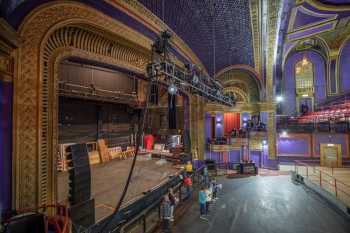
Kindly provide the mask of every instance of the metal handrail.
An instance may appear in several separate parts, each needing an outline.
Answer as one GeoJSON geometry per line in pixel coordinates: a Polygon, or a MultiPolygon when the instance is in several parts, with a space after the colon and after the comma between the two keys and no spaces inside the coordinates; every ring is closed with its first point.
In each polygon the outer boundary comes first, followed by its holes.
{"type": "Polygon", "coordinates": [[[330,185],[334,190],[334,193],[336,197],[337,198],[345,203],[349,206],[350,204],[350,190],[350,185],[347,184],[334,177],[334,169],[332,166],[332,174],[330,174],[318,168],[314,165],[310,167],[307,163],[297,160],[294,162],[295,168],[295,172],[299,175],[299,171],[298,166],[307,168],[306,169],[306,178],[310,180],[311,182],[316,183],[309,177],[316,177],[318,181],[318,185],[322,188],[326,190],[325,185],[326,184],[330,185]],[[347,196],[347,199],[344,200],[344,198],[339,197],[339,191],[347,196]],[[312,168],[313,172],[311,173],[309,172],[309,168],[312,168]]]}

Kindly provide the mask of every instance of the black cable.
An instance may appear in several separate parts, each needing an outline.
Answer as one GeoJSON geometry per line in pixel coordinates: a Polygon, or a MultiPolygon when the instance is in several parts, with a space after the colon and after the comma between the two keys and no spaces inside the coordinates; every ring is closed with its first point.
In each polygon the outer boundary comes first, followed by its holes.
{"type": "Polygon", "coordinates": [[[103,233],[106,228],[108,229],[108,227],[113,219],[113,216],[118,213],[119,210],[127,193],[128,189],[134,169],[136,163],[136,159],[138,154],[140,145],[141,145],[142,135],[144,131],[145,122],[147,115],[148,111],[148,107],[150,99],[151,92],[151,88],[154,81],[152,81],[153,77],[151,77],[147,91],[145,107],[144,107],[141,125],[140,125],[138,134],[136,142],[136,146],[135,153],[129,172],[127,180],[123,190],[123,192],[117,204],[115,209],[112,214],[110,220],[105,222],[100,232],[103,233]]]}

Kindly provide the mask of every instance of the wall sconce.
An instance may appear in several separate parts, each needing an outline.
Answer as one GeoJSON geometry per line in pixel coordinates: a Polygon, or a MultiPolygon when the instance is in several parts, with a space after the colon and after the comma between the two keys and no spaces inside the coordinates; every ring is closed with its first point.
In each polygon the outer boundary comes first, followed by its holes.
{"type": "Polygon", "coordinates": [[[284,97],[283,99],[283,96],[277,96],[276,98],[276,102],[278,102],[278,103],[283,101],[284,97]]]}
{"type": "Polygon", "coordinates": [[[287,137],[288,136],[287,131],[283,131],[281,134],[282,137],[287,137]]]}

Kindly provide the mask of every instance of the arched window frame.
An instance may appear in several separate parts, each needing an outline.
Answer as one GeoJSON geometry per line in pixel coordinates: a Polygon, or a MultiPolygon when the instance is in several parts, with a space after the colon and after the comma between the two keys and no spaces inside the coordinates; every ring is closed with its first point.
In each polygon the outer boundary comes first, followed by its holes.
{"type": "Polygon", "coordinates": [[[312,103],[312,105],[310,111],[313,111],[314,105],[314,92],[315,94],[314,86],[315,82],[314,75],[314,65],[311,60],[307,58],[306,54],[305,54],[302,59],[296,62],[294,68],[295,87],[296,95],[296,108],[298,113],[300,113],[300,105],[301,101],[305,101],[302,99],[310,98],[312,103]],[[307,72],[310,74],[305,74],[303,73],[307,72]],[[304,82],[304,85],[299,83],[304,82]],[[300,80],[300,79],[304,78],[304,80],[300,80]]]}

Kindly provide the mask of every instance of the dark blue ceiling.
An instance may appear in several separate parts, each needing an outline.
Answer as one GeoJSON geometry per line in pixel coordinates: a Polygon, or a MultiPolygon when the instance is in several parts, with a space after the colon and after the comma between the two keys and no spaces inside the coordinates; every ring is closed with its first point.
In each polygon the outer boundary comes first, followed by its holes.
{"type": "MultiPolygon", "coordinates": [[[[233,64],[244,64],[254,66],[252,39],[249,5],[248,0],[139,0],[144,5],[160,18],[163,19],[163,1],[164,1],[164,21],[174,32],[184,40],[200,59],[210,74],[214,74],[214,61],[213,50],[214,40],[213,31],[215,31],[215,55],[216,72],[223,68],[233,64]]],[[[0,13],[16,28],[27,13],[35,7],[51,0],[0,0],[0,4],[1,8],[0,13]]],[[[83,2],[96,8],[111,16],[129,24],[133,20],[125,18],[126,16],[102,0],[76,0],[83,2]]],[[[138,26],[133,22],[133,27],[138,26]]]]}
{"type": "Polygon", "coordinates": [[[343,5],[350,4],[350,0],[318,0],[321,2],[326,4],[337,5],[343,5]]]}
{"type": "Polygon", "coordinates": [[[213,48],[214,40],[213,31],[215,31],[215,48],[216,72],[223,68],[233,64],[244,64],[254,66],[251,24],[250,19],[249,0],[157,0],[138,0],[161,19],[164,17],[164,22],[179,36],[185,41],[201,60],[211,75],[214,73],[213,56],[214,51],[213,48]]]}

